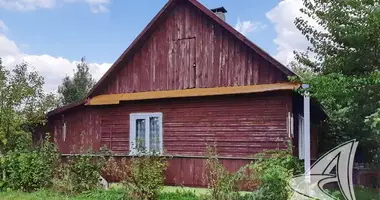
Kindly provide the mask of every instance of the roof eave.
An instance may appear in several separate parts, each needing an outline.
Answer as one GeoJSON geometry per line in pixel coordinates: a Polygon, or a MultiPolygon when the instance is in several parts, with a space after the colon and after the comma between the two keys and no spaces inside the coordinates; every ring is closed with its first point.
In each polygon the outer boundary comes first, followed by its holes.
{"type": "Polygon", "coordinates": [[[87,101],[87,99],[84,99],[79,101],[63,106],[59,107],[51,111],[46,114],[46,118],[47,116],[48,118],[52,116],[69,110],[76,107],[83,105],[85,105],[87,101]]]}

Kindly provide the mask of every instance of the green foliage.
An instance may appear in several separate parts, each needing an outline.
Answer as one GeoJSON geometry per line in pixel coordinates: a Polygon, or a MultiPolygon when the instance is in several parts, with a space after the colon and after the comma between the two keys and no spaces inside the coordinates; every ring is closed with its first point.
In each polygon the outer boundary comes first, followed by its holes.
{"type": "Polygon", "coordinates": [[[106,190],[98,189],[100,190],[93,190],[84,192],[75,197],[74,198],[74,199],[81,200],[88,200],[92,199],[101,200],[121,200],[128,199],[128,198],[125,193],[125,191],[118,189],[117,191],[116,189],[106,190]]]}
{"type": "Polygon", "coordinates": [[[309,19],[300,17],[296,19],[295,23],[298,28],[310,42],[309,52],[302,52],[297,54],[298,60],[310,67],[316,72],[331,73],[335,73],[340,72],[345,75],[360,75],[370,73],[380,69],[380,60],[379,53],[380,41],[377,36],[380,31],[380,5],[378,0],[353,0],[345,1],[335,0],[331,1],[321,0],[303,0],[305,8],[301,10],[305,15],[313,19],[316,23],[311,22],[309,19]],[[319,27],[314,26],[317,23],[319,27]]]}
{"type": "Polygon", "coordinates": [[[49,141],[50,137],[47,137],[40,147],[28,147],[24,144],[24,140],[19,141],[18,147],[11,151],[7,152],[7,153],[2,160],[2,165],[0,168],[5,171],[4,178],[4,187],[10,188],[15,190],[32,191],[46,187],[50,186],[53,176],[54,170],[57,165],[59,156],[58,157],[57,149],[55,145],[49,141]]]}
{"type": "Polygon", "coordinates": [[[242,173],[244,170],[233,173],[230,172],[219,162],[218,157],[216,146],[208,146],[207,149],[208,158],[205,163],[206,171],[206,178],[208,185],[209,190],[210,188],[209,194],[207,198],[214,200],[228,200],[239,199],[240,196],[238,192],[239,188],[238,182],[243,179],[244,173],[242,173]]]}
{"type": "Polygon", "coordinates": [[[268,151],[256,155],[257,159],[258,160],[254,161],[247,167],[251,172],[252,179],[256,180],[259,184],[259,190],[250,198],[262,200],[283,199],[288,199],[291,194],[291,190],[288,185],[290,178],[295,174],[302,173],[302,166],[297,158],[292,155],[290,150],[271,150],[273,151],[268,151]]]}
{"type": "Polygon", "coordinates": [[[379,152],[380,139],[377,113],[380,99],[380,93],[377,91],[380,86],[380,72],[375,72],[363,78],[358,76],[348,76],[337,73],[332,73],[324,75],[311,76],[300,80],[310,84],[310,92],[312,96],[320,101],[329,116],[328,120],[325,127],[324,134],[320,134],[320,138],[319,149],[325,152],[337,145],[345,141],[352,139],[357,139],[360,143],[358,149],[363,157],[364,161],[371,162],[373,161],[378,162],[377,156],[379,152]]]}
{"type": "Polygon", "coordinates": [[[60,95],[60,99],[62,104],[65,105],[81,100],[86,96],[90,89],[94,86],[95,82],[91,74],[90,74],[88,65],[85,61],[85,60],[84,56],[81,60],[81,62],[77,64],[77,68],[75,72],[73,77],[66,76],[63,80],[62,84],[58,87],[58,92],[60,95]]]}
{"type": "Polygon", "coordinates": [[[53,200],[69,200],[70,198],[64,196],[58,193],[55,193],[51,191],[45,190],[41,190],[39,191],[28,193],[26,193],[18,191],[10,191],[2,192],[1,195],[1,199],[6,200],[46,200],[44,199],[53,200]]]}
{"type": "MultiPolygon", "coordinates": [[[[30,193],[25,193],[17,191],[9,191],[1,193],[1,199],[8,200],[43,200],[47,199],[52,200],[117,200],[132,199],[127,196],[125,196],[125,192],[120,189],[112,189],[108,190],[94,190],[85,192],[80,194],[68,195],[58,193],[48,190],[42,190],[30,193]]],[[[166,192],[160,193],[158,200],[196,200],[201,199],[191,192],[181,191],[176,192],[166,192]]]]}
{"type": "Polygon", "coordinates": [[[13,149],[15,142],[14,143],[15,138],[27,132],[33,132],[36,125],[45,123],[45,116],[46,112],[55,107],[55,96],[52,94],[46,94],[43,90],[44,79],[36,72],[30,70],[27,63],[22,63],[14,67],[12,71],[7,70],[2,64],[1,59],[0,60],[0,153],[4,154],[9,150],[13,149]]]}
{"type": "Polygon", "coordinates": [[[178,190],[175,192],[168,192],[160,193],[159,198],[161,200],[199,200],[200,198],[193,193],[194,192],[186,191],[178,191],[178,190]]]}
{"type": "MultiPolygon", "coordinates": [[[[375,191],[367,188],[359,187],[355,187],[354,189],[355,191],[356,199],[361,200],[376,200],[380,199],[380,195],[375,191]]],[[[336,199],[343,200],[345,199],[342,195],[340,191],[338,190],[333,192],[332,191],[332,196],[336,198],[336,199]]]]}
{"type": "Polygon", "coordinates": [[[129,194],[130,194],[132,198],[142,200],[150,200],[157,199],[160,191],[164,185],[165,176],[164,175],[164,171],[166,170],[168,163],[165,157],[160,156],[159,152],[149,152],[138,151],[137,155],[131,158],[130,165],[130,174],[124,182],[125,187],[129,190],[129,194]]]}
{"type": "Polygon", "coordinates": [[[378,108],[374,113],[366,117],[365,122],[370,128],[370,129],[378,135],[380,135],[380,108],[378,108]]]}
{"type": "Polygon", "coordinates": [[[301,10],[309,19],[300,17],[295,20],[296,26],[311,43],[307,52],[296,52],[296,62],[290,64],[301,77],[300,82],[311,84],[310,92],[312,96],[321,102],[329,116],[320,141],[324,141],[318,145],[322,148],[322,153],[343,142],[352,139],[356,139],[360,142],[358,150],[362,156],[362,162],[379,162],[379,128],[377,124],[380,95],[378,91],[380,86],[380,42],[378,35],[380,28],[380,1],[376,0],[365,1],[361,0],[340,1],[312,0],[303,0],[305,8],[301,10]],[[311,22],[310,17],[317,23],[311,22]]]}
{"type": "Polygon", "coordinates": [[[71,178],[70,173],[67,167],[61,164],[56,170],[56,173],[52,180],[52,185],[50,189],[61,194],[65,194],[68,195],[74,193],[74,186],[70,178],[71,178]]]}
{"type": "Polygon", "coordinates": [[[102,174],[109,177],[113,177],[118,180],[127,180],[130,175],[130,163],[128,159],[126,158],[122,158],[119,160],[118,160],[113,156],[109,156],[107,160],[106,161],[105,165],[102,170],[102,174]]]}
{"type": "Polygon", "coordinates": [[[69,157],[67,164],[63,164],[62,171],[62,176],[57,180],[57,184],[63,184],[61,190],[69,192],[79,193],[84,191],[88,191],[99,187],[99,183],[100,173],[105,163],[104,156],[87,153],[87,154],[74,155],[69,157]],[[64,189],[65,184],[68,188],[64,189]],[[59,183],[59,180],[64,181],[59,183]]]}

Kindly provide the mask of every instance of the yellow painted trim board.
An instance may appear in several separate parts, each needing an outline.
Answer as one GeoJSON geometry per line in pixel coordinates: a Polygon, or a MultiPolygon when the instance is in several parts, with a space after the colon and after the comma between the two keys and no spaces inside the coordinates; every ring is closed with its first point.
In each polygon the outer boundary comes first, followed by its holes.
{"type": "Polygon", "coordinates": [[[287,90],[292,90],[297,88],[301,85],[292,83],[278,83],[276,84],[267,84],[244,86],[225,87],[207,88],[199,88],[180,90],[156,91],[129,93],[116,94],[102,95],[96,96],[90,99],[86,105],[107,105],[118,104],[122,101],[146,100],[153,99],[173,98],[188,97],[213,96],[220,95],[239,94],[256,93],[272,91],[287,90]]]}

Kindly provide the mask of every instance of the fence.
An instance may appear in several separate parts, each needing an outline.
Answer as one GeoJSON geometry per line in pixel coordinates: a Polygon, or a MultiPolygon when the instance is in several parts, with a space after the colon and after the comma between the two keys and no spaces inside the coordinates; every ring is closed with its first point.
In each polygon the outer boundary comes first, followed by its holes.
{"type": "Polygon", "coordinates": [[[356,163],[354,164],[353,175],[353,181],[355,185],[359,185],[364,186],[369,188],[380,189],[380,164],[368,163],[356,163]]]}

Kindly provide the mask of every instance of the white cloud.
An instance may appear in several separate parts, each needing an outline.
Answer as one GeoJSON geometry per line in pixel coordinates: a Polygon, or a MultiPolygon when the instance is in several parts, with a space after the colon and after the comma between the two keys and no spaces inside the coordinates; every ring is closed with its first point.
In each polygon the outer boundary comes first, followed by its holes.
{"type": "Polygon", "coordinates": [[[86,0],[89,5],[92,12],[95,13],[102,13],[107,12],[109,11],[107,7],[110,2],[110,0],[86,0]]]}
{"type": "MultiPolygon", "coordinates": [[[[51,92],[56,90],[59,84],[61,84],[63,78],[67,75],[72,75],[78,61],[71,61],[65,58],[61,57],[56,57],[44,54],[45,55],[33,55],[27,54],[22,52],[15,42],[6,37],[4,34],[0,34],[0,58],[2,58],[3,64],[5,66],[9,69],[12,69],[15,65],[20,63],[24,61],[28,63],[45,78],[45,91],[51,92]]],[[[97,80],[102,76],[111,65],[111,63],[89,63],[90,72],[92,73],[93,77],[97,80]]]]}
{"type": "Polygon", "coordinates": [[[38,9],[48,9],[55,8],[58,3],[60,2],[67,3],[80,2],[84,2],[88,4],[92,13],[102,13],[107,12],[109,11],[108,6],[110,4],[111,0],[0,0],[0,8],[3,8],[16,11],[32,11],[38,9]]]}
{"type": "Polygon", "coordinates": [[[111,2],[111,0],[65,0],[63,1],[69,3],[80,2],[84,2],[88,4],[90,8],[91,12],[96,13],[104,13],[109,11],[108,6],[111,2]]]}
{"type": "Polygon", "coordinates": [[[0,32],[5,32],[9,29],[8,28],[2,20],[0,20],[0,32]]]}
{"type": "Polygon", "coordinates": [[[56,3],[56,0],[0,0],[0,7],[12,10],[25,11],[36,10],[34,9],[41,8],[51,8],[55,7],[56,3]]]}
{"type": "Polygon", "coordinates": [[[277,52],[275,58],[285,65],[289,64],[290,62],[294,60],[294,51],[306,51],[310,44],[302,34],[296,27],[294,23],[297,17],[301,17],[307,21],[311,25],[319,31],[326,32],[315,20],[301,13],[300,9],[303,8],[303,0],[282,0],[278,5],[268,12],[266,14],[267,18],[274,24],[277,35],[274,42],[277,46],[277,52]]]}
{"type": "Polygon", "coordinates": [[[276,7],[269,11],[266,15],[269,20],[274,24],[277,36],[274,42],[277,46],[277,53],[275,56],[275,58],[285,65],[290,63],[294,58],[293,50],[302,51],[306,50],[309,45],[309,43],[301,33],[295,26],[294,21],[297,17],[303,16],[299,9],[302,8],[303,4],[302,0],[282,0],[276,7]]]}
{"type": "Polygon", "coordinates": [[[249,33],[262,29],[266,28],[266,25],[259,22],[254,22],[249,20],[247,21],[241,21],[239,17],[237,21],[237,22],[234,28],[238,31],[244,35],[247,35],[249,33]]]}

